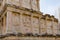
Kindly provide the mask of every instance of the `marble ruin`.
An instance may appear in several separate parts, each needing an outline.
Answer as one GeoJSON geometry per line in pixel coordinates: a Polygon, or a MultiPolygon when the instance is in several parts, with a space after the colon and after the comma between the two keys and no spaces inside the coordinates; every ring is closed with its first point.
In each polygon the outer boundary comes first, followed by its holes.
{"type": "Polygon", "coordinates": [[[44,13],[40,12],[39,3],[40,0],[0,0],[0,39],[5,40],[5,39],[8,40],[15,40],[13,39],[18,40],[60,40],[60,33],[58,25],[58,19],[56,19],[53,15],[51,16],[48,14],[43,15],[43,14],[44,13]]]}

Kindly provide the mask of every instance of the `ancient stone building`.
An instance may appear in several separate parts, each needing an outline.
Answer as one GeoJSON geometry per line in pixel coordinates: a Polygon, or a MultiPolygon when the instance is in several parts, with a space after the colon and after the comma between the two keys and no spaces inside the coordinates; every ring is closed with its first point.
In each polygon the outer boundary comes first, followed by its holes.
{"type": "Polygon", "coordinates": [[[59,34],[60,36],[59,32],[58,23],[58,19],[57,19],[53,16],[48,15],[50,14],[42,15],[44,14],[40,12],[39,9],[40,9],[39,6],[39,0],[0,0],[0,39],[5,40],[60,40],[59,34]]]}

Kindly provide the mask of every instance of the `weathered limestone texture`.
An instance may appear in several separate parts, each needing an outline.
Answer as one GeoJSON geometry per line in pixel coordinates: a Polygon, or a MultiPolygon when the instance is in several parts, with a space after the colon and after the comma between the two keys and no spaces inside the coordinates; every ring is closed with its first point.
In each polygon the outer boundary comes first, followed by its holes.
{"type": "Polygon", "coordinates": [[[39,7],[39,0],[1,0],[0,3],[1,4],[0,7],[0,40],[60,40],[60,37],[58,23],[58,18],[57,20],[54,16],[50,16],[49,14],[44,15],[42,14],[44,13],[40,12],[39,7]]]}
{"type": "Polygon", "coordinates": [[[7,0],[6,2],[7,4],[16,5],[17,6],[26,8],[34,10],[39,11],[39,0],[7,0]]]}
{"type": "Polygon", "coordinates": [[[46,33],[46,21],[44,16],[42,16],[40,20],[40,33],[41,35],[45,35],[46,33]]]}
{"type": "Polygon", "coordinates": [[[59,36],[58,38],[52,37],[18,37],[10,36],[12,37],[7,37],[3,39],[1,40],[5,40],[4,39],[7,40],[60,40],[59,36]]]}
{"type": "Polygon", "coordinates": [[[53,31],[52,30],[52,20],[50,15],[46,14],[45,17],[46,15],[46,27],[47,33],[48,35],[52,35],[53,31]]]}

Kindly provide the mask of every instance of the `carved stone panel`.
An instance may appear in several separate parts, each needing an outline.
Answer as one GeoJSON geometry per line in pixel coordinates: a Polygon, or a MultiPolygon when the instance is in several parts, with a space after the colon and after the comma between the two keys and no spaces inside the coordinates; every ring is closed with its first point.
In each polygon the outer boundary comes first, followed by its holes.
{"type": "Polygon", "coordinates": [[[33,17],[32,20],[32,31],[33,33],[37,33],[38,35],[39,31],[39,18],[35,17],[33,17]]]}
{"type": "Polygon", "coordinates": [[[55,35],[60,33],[57,32],[59,32],[58,28],[59,30],[58,25],[58,23],[54,22],[53,23],[53,34],[55,34],[55,35]]]}
{"type": "Polygon", "coordinates": [[[40,34],[45,34],[46,33],[46,29],[45,20],[44,19],[40,19],[40,34]]]}
{"type": "Polygon", "coordinates": [[[12,26],[14,30],[12,31],[19,32],[20,32],[20,14],[18,13],[12,13],[12,26]]]}
{"type": "Polygon", "coordinates": [[[58,23],[57,22],[53,22],[53,29],[58,29],[59,27],[58,28],[58,23]]]}
{"type": "Polygon", "coordinates": [[[20,32],[20,15],[18,13],[8,12],[7,15],[7,28],[6,26],[7,33],[16,33],[20,32]]]}
{"type": "Polygon", "coordinates": [[[52,21],[47,20],[46,23],[47,28],[46,26],[47,34],[52,34],[53,27],[52,26],[52,21]]]}
{"type": "Polygon", "coordinates": [[[22,29],[24,33],[30,33],[31,31],[31,20],[29,15],[23,15],[22,18],[23,16],[22,21],[23,21],[22,24],[23,22],[23,27],[22,28],[24,29],[22,29]]]}
{"type": "Polygon", "coordinates": [[[8,11],[7,12],[6,23],[6,32],[8,33],[12,33],[13,32],[12,21],[12,12],[8,11]]]}
{"type": "Polygon", "coordinates": [[[45,21],[44,19],[40,19],[40,28],[44,28],[45,29],[46,28],[45,21]]]}

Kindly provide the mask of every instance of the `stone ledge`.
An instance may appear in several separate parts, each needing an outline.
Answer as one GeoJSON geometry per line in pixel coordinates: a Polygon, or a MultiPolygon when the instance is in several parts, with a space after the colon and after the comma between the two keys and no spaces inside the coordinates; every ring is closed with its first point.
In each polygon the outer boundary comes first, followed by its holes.
{"type": "Polygon", "coordinates": [[[12,33],[12,34],[0,35],[0,39],[7,37],[12,37],[10,36],[17,37],[60,37],[60,35],[54,35],[56,36],[52,35],[48,35],[46,34],[42,35],[38,35],[36,36],[32,34],[31,35],[25,34],[20,34],[22,33],[16,34],[12,33]]]}

